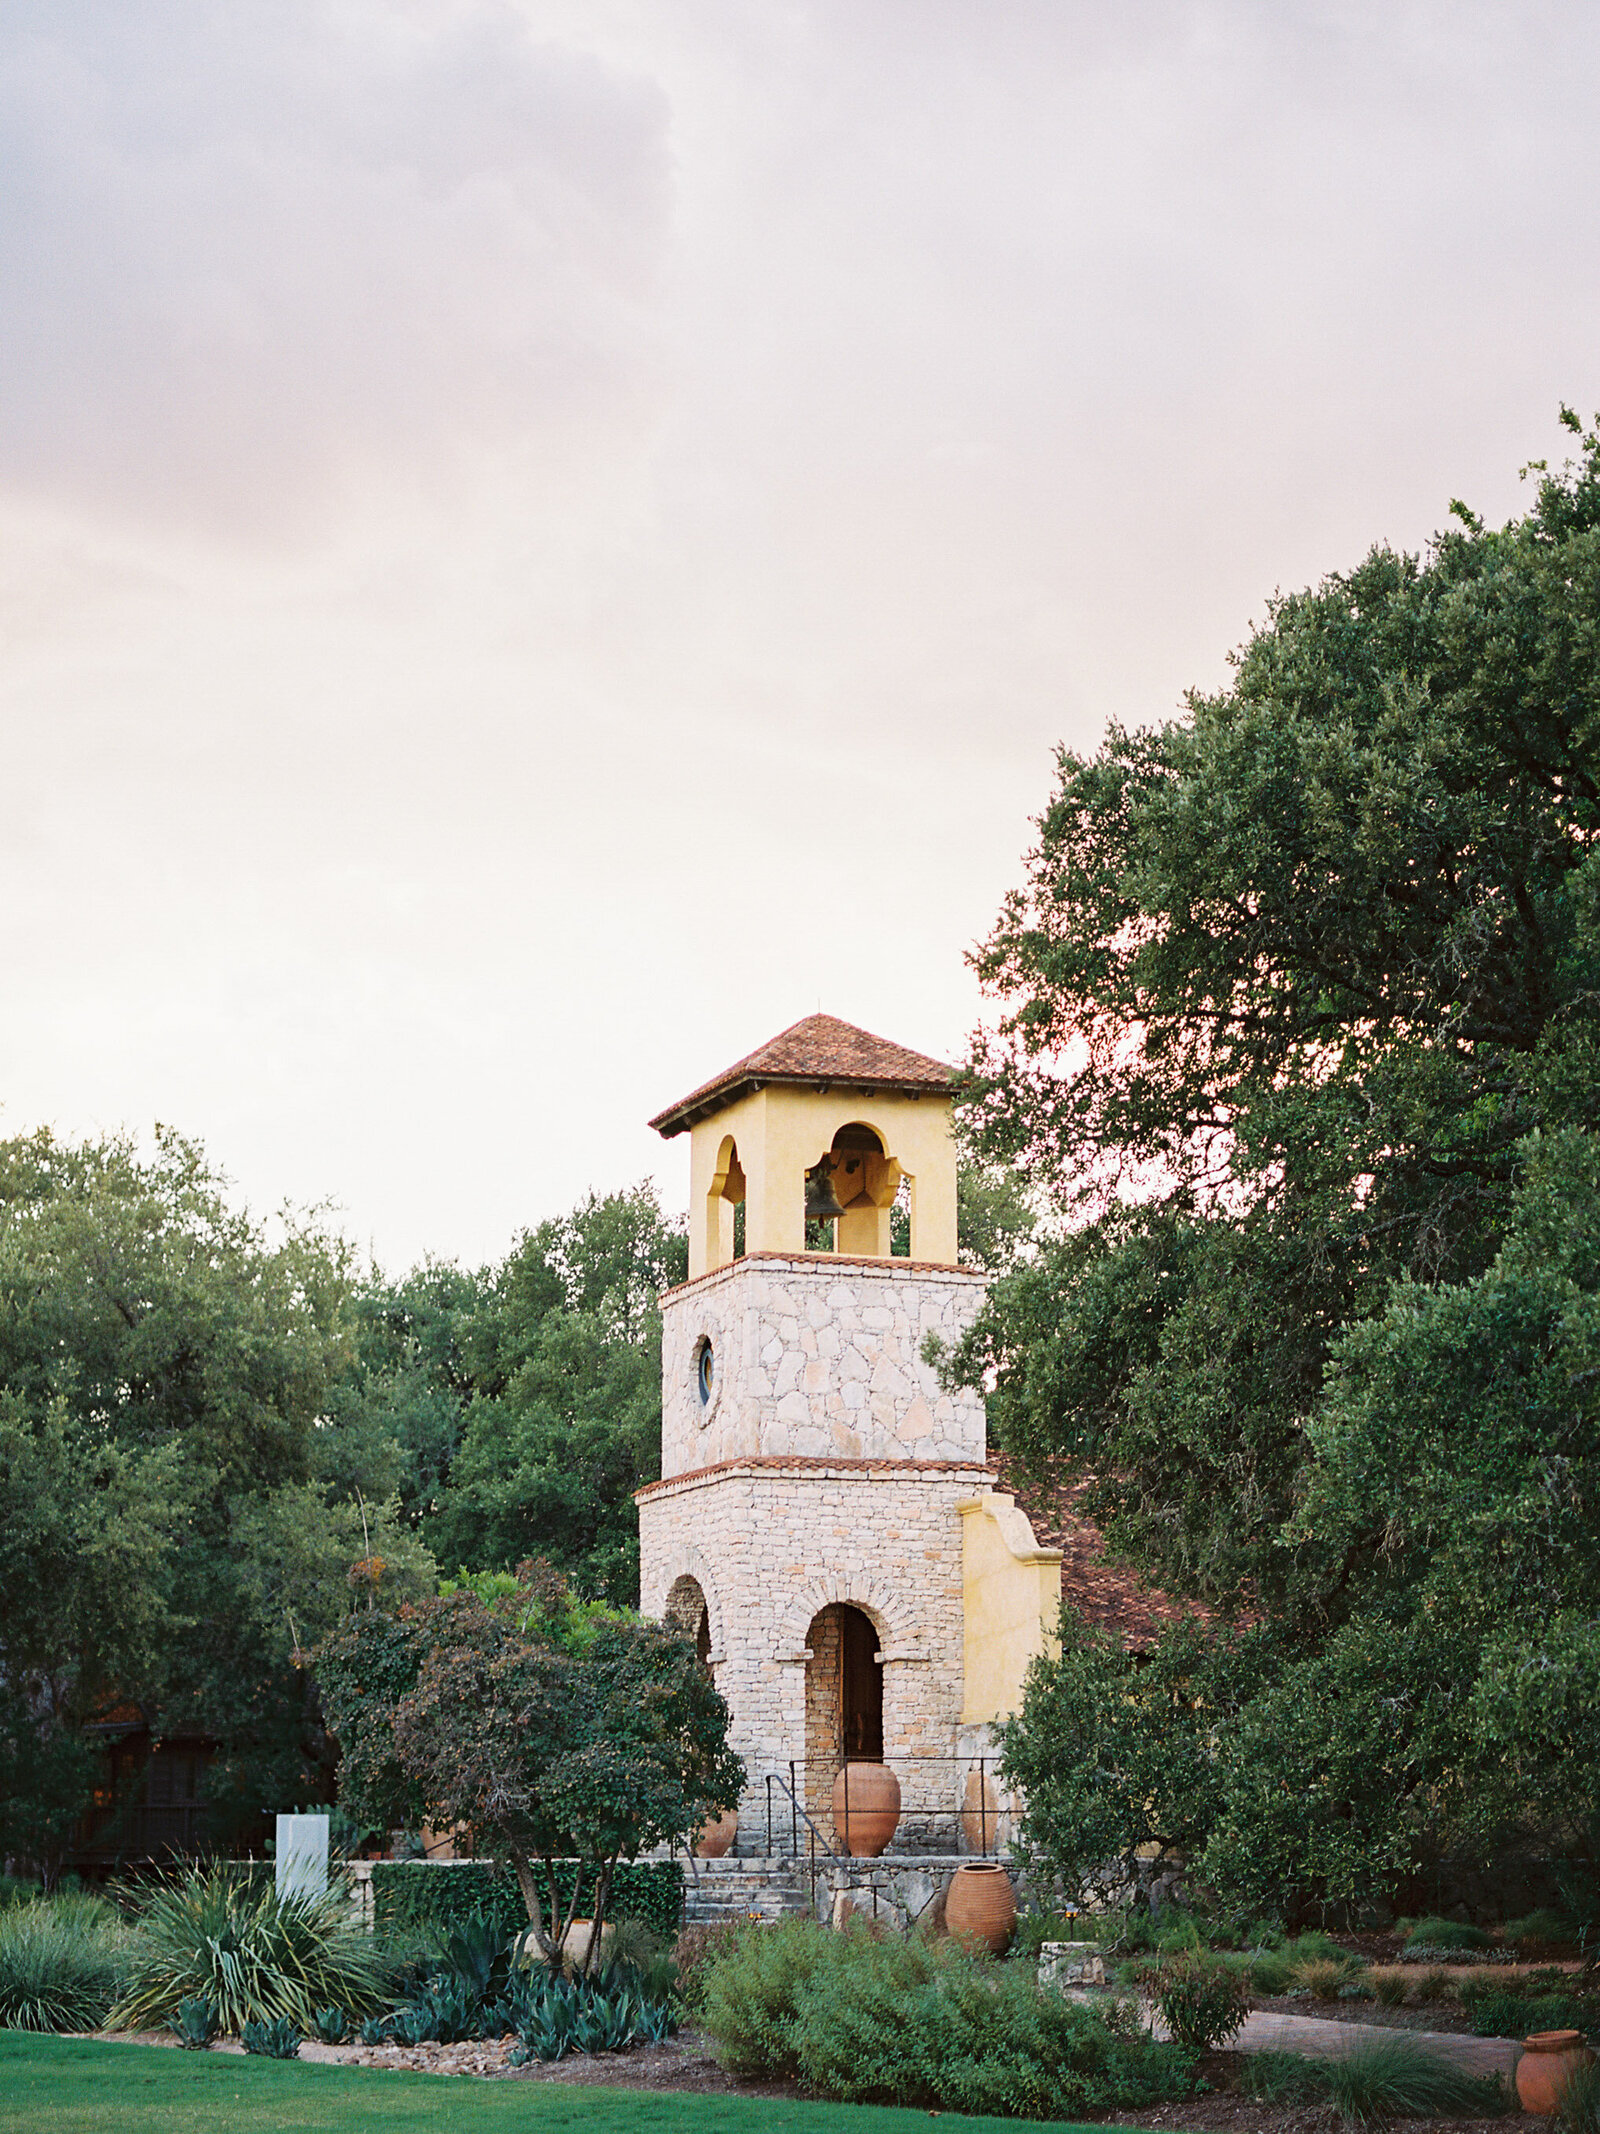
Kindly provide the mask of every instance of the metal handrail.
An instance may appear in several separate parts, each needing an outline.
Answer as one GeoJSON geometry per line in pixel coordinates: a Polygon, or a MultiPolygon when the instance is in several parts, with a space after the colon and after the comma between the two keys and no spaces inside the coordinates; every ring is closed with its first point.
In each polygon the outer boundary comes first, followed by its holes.
{"type": "Polygon", "coordinates": [[[805,1823],[810,1834],[813,1856],[818,1845],[831,1857],[848,1857],[841,1842],[836,1849],[817,1826],[799,1799],[794,1779],[795,1763],[791,1760],[790,1777],[786,1780],[781,1772],[766,1774],[768,1855],[772,1855],[772,1789],[774,1782],[790,1797],[792,1820],[792,1843],[797,1844],[798,1832],[793,1820],[796,1816],[805,1823]]]}
{"type": "Polygon", "coordinates": [[[772,1808],[774,1781],[791,1803],[791,1858],[799,1857],[799,1824],[803,1820],[809,1835],[809,1850],[814,1860],[819,1844],[826,1857],[851,1858],[842,1836],[836,1846],[815,1823],[802,1803],[799,1773],[815,1769],[845,1776],[845,1812],[848,1817],[849,1763],[879,1760],[893,1769],[915,1764],[933,1764],[947,1767],[964,1765],[978,1778],[977,1799],[972,1805],[934,1811],[941,1820],[946,1816],[959,1827],[970,1827],[970,1820],[977,1821],[979,1841],[978,1857],[989,1857],[990,1822],[998,1825],[1004,1812],[1000,1804],[990,1805],[988,1787],[989,1756],[944,1752],[906,1752],[872,1759],[835,1755],[789,1759],[787,1778],[781,1770],[766,1775],[767,1813],[767,1854],[773,1856],[774,1823],[772,1808]]]}

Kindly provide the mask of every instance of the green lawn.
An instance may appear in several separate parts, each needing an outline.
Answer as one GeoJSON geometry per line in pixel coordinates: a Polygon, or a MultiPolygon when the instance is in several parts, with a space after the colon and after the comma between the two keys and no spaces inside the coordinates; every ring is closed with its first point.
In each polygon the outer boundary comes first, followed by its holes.
{"type": "MultiPolygon", "coordinates": [[[[927,2134],[932,2115],[916,2111],[472,2080],[85,2041],[0,2030],[0,2134],[192,2134],[370,2134],[413,2129],[459,2134],[681,2134],[914,2134],[927,2134]]],[[[1017,2121],[975,2119],[958,2122],[964,2134],[1017,2134],[1017,2121]]]]}

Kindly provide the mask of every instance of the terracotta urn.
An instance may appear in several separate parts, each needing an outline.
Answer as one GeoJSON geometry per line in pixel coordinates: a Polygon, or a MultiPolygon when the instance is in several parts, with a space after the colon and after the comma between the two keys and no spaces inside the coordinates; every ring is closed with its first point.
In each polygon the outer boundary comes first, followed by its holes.
{"type": "Polygon", "coordinates": [[[848,1761],[835,1778],[832,1794],[832,1820],[848,1854],[854,1857],[876,1857],[882,1853],[895,1832],[900,1816],[901,1796],[898,1778],[887,1765],[877,1762],[848,1761]]]}
{"type": "Polygon", "coordinates": [[[997,1956],[1003,1953],[1012,1939],[1016,1918],[1015,1894],[1007,1870],[995,1863],[969,1862],[958,1868],[949,1886],[945,1906],[945,1923],[949,1934],[981,1945],[997,1956]]]}
{"type": "MultiPolygon", "coordinates": [[[[573,1920],[560,1945],[562,1964],[568,1975],[576,1975],[584,1966],[593,1936],[593,1920],[586,1917],[573,1920]]],[[[608,1922],[601,1929],[599,1948],[596,1957],[596,1965],[603,1965],[608,1959],[616,1931],[614,1923],[608,1922]]]]}
{"type": "Polygon", "coordinates": [[[966,1850],[979,1855],[989,1855],[996,1851],[1000,1828],[1000,1804],[996,1789],[987,1776],[973,1769],[966,1778],[961,1821],[966,1850]]]}
{"type": "Polygon", "coordinates": [[[1575,2072],[1593,2063],[1596,2055],[1588,2046],[1583,2033],[1573,2028],[1532,2034],[1524,2040],[1523,2052],[1516,2069],[1516,2090],[1524,2112],[1547,2115],[1556,2109],[1561,2093],[1575,2072]]]}
{"type": "Polygon", "coordinates": [[[702,1859],[719,1859],[726,1855],[736,1840],[738,1828],[738,1812],[736,1806],[708,1819],[701,1825],[693,1846],[695,1857],[702,1859]]]}

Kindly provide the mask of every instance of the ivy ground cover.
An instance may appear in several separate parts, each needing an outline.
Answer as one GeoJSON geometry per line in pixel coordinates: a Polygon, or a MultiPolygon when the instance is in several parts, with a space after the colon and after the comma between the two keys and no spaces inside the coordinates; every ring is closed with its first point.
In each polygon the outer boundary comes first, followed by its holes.
{"type": "MultiPolygon", "coordinates": [[[[443,2124],[457,2134],[735,2134],[927,2134],[929,2116],[919,2111],[778,2101],[756,2098],[691,2096],[513,2081],[490,2082],[224,2055],[206,2055],[21,2033],[0,2033],[0,2134],[100,2134],[113,2125],[123,2134],[403,2134],[430,2134],[443,2124]]],[[[1018,2122],[973,2118],[958,2123],[973,2134],[1014,2134],[1018,2122]]]]}

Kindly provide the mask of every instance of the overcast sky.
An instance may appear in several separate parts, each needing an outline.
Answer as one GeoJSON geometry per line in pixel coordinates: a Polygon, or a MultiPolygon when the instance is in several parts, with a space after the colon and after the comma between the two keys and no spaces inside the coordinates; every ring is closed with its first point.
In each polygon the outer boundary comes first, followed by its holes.
{"type": "Polygon", "coordinates": [[[1522,507],[1517,467],[1561,448],[1557,403],[1600,406],[1600,9],[1591,4],[1182,4],[1182,0],[437,0],[10,0],[0,43],[0,1132],[176,1125],[200,1137],[256,1207],[330,1199],[383,1264],[499,1255],[520,1226],[648,1171],[683,1205],[684,1149],[648,1135],[647,1115],[816,1006],[954,1059],[981,1011],[963,953],[989,926],[1049,789],[1054,744],[1173,714],[1187,685],[1213,686],[1268,595],[1353,563],[1375,539],[1420,547],[1458,494],[1495,520],[1522,507]]]}

